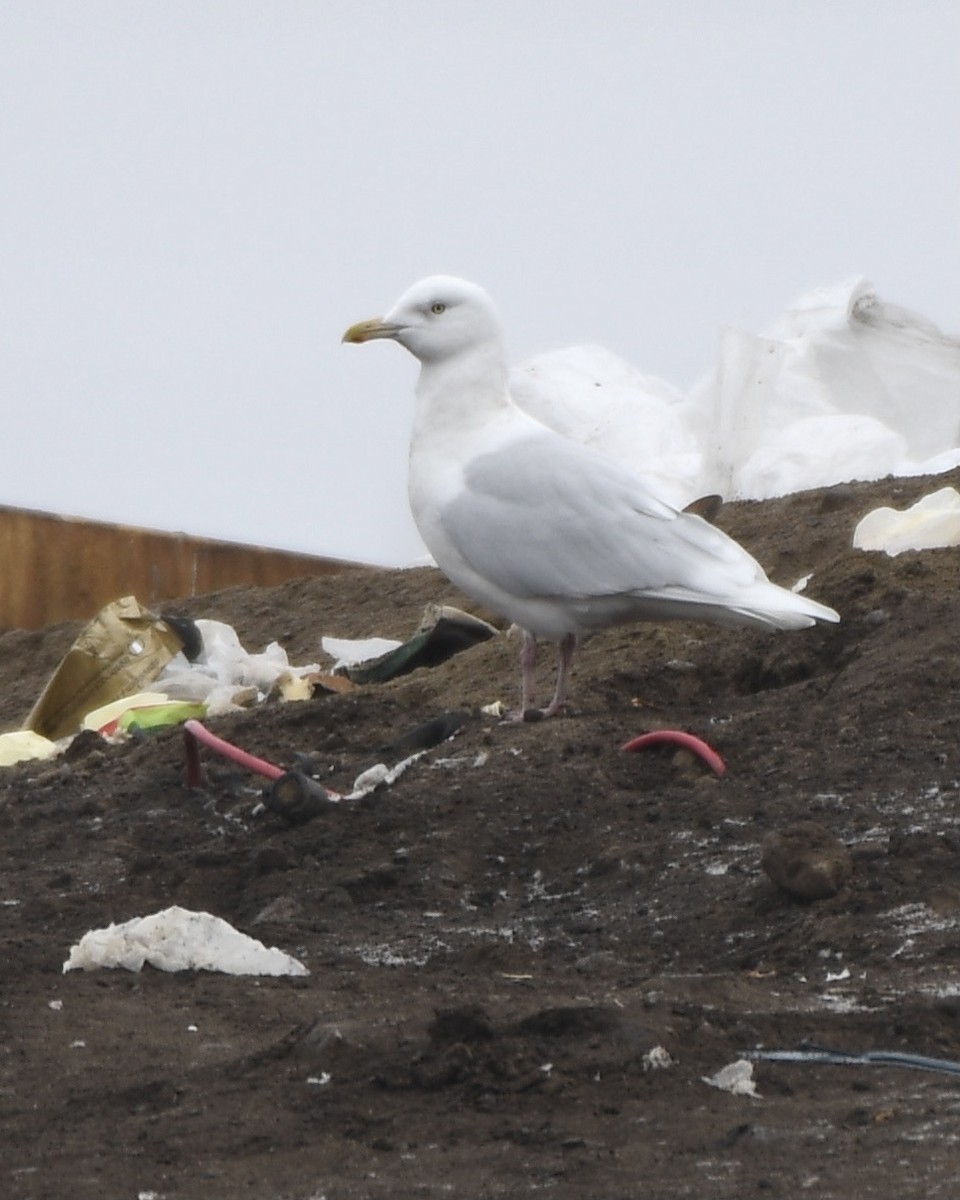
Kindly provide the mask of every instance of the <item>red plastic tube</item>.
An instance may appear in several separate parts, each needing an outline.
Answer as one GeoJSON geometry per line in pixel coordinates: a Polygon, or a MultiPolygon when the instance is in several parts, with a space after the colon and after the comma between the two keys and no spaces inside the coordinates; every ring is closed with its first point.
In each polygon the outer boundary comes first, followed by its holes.
{"type": "Polygon", "coordinates": [[[202,780],[200,752],[199,747],[201,743],[226,758],[243,767],[272,781],[276,780],[285,774],[284,769],[248,753],[207,730],[201,722],[195,719],[189,719],[183,724],[186,785],[191,788],[200,787],[202,780]]]}
{"type": "Polygon", "coordinates": [[[690,751],[696,755],[718,776],[723,774],[726,769],[725,764],[720,755],[701,739],[687,732],[674,730],[657,730],[633,738],[622,746],[622,751],[635,751],[658,745],[673,745],[690,751]]]}

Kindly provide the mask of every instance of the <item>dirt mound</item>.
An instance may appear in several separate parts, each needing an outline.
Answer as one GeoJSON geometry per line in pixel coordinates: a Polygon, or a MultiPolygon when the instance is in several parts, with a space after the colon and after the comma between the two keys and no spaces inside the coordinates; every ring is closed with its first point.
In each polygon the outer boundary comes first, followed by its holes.
{"type": "MultiPolygon", "coordinates": [[[[703,1079],[741,1056],[813,1045],[960,1060],[960,658],[960,553],[945,549],[891,559],[850,549],[855,521],[878,503],[901,507],[956,476],[847,486],[723,510],[717,519],[785,585],[812,571],[809,593],[841,611],[841,625],[776,636],[682,624],[614,629],[592,639],[576,659],[570,715],[552,722],[508,727],[478,713],[484,703],[515,700],[517,641],[500,636],[436,667],[354,693],[262,707],[209,722],[214,732],[279,765],[306,765],[341,793],[414,726],[448,711],[472,712],[454,739],[426,752],[390,786],[293,827],[262,804],[261,780],[205,752],[206,787],[187,791],[180,730],[117,747],[87,737],[62,759],[0,772],[2,845],[4,1194],[13,1197],[381,1198],[513,1196],[547,1188],[556,1197],[797,1195],[887,1197],[956,1195],[956,1075],[886,1065],[754,1062],[758,1099],[708,1087],[703,1079]],[[173,905],[206,910],[303,961],[311,975],[287,980],[115,971],[61,974],[70,948],[86,931],[173,905]],[[853,871],[834,896],[803,905],[777,889],[760,866],[764,838],[799,822],[815,822],[848,848],[853,871]],[[683,754],[619,749],[635,733],[661,726],[693,731],[718,749],[728,768],[719,779],[683,754]]],[[[317,659],[320,635],[409,637],[430,601],[471,606],[434,571],[351,571],[268,590],[237,588],[171,605],[177,613],[228,620],[250,650],[279,639],[295,664],[317,659]]],[[[78,626],[0,636],[0,727],[21,722],[78,626]]]]}

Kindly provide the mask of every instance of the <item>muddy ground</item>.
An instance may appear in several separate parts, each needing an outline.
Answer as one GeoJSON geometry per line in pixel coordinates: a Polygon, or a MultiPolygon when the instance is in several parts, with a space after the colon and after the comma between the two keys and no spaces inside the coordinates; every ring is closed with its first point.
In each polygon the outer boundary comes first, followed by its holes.
{"type": "MultiPolygon", "coordinates": [[[[846,486],[765,503],[727,506],[718,518],[784,584],[812,570],[811,594],[842,611],[842,625],[776,636],[682,624],[615,629],[588,642],[577,659],[570,715],[548,723],[506,726],[479,715],[385,789],[293,827],[259,803],[262,780],[205,751],[203,790],[185,788],[180,731],[120,746],[83,743],[67,758],[0,771],[2,1195],[20,1198],[178,1198],[283,1200],[548,1195],[559,1197],[956,1197],[960,1188],[960,1076],[890,1066],[755,1062],[758,1099],[710,1088],[703,1079],[750,1052],[816,1045],[854,1052],[889,1050],[960,1061],[960,555],[954,548],[890,558],[849,548],[856,519],[879,503],[905,504],[958,476],[846,486]],[[200,972],[61,971],[71,946],[88,930],[175,905],[210,912],[301,959],[309,976],[260,980],[200,972]],[[854,873],[836,896],[803,904],[776,890],[759,865],[762,838],[802,818],[818,822],[850,848],[854,873]],[[727,760],[722,779],[677,756],[620,751],[627,738],[658,725],[699,733],[727,760]],[[661,1046],[673,1064],[653,1069],[648,1056],[661,1046]]],[[[516,640],[498,637],[437,667],[355,693],[261,707],[208,722],[222,736],[282,766],[305,754],[330,786],[346,791],[362,768],[403,757],[395,739],[434,715],[514,697],[516,640]]],[[[320,635],[408,637],[429,601],[465,603],[435,571],[351,572],[268,590],[235,589],[176,603],[177,613],[229,620],[252,651],[277,638],[296,664],[317,660],[320,635]]],[[[0,636],[0,728],[19,724],[79,628],[74,624],[0,636]]]]}

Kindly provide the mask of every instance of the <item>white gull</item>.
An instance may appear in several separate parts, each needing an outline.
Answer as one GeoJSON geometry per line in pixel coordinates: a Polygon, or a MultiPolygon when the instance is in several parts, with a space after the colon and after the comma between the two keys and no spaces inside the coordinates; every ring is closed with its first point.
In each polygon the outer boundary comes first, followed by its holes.
{"type": "Polygon", "coordinates": [[[408,490],[412,513],[422,539],[442,571],[464,593],[523,628],[521,717],[553,716],[566,706],[568,671],[579,639],[606,626],[633,620],[687,619],[776,630],[797,629],[840,618],[834,610],[771,583],[758,563],[739,544],[698,516],[679,511],[657,497],[640,477],[588,447],[563,437],[520,409],[511,396],[504,335],[496,308],[483,288],[452,276],[433,276],[412,286],[385,316],[351,325],[342,340],[354,343],[387,338],[399,342],[421,362],[409,458],[408,490]],[[543,711],[533,708],[533,677],[537,637],[559,643],[559,667],[554,697],[543,711]]]}

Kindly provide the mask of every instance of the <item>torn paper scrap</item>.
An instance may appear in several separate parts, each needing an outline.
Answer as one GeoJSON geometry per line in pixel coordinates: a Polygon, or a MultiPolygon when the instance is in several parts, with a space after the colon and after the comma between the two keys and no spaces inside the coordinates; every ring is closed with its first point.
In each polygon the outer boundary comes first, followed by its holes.
{"type": "Polygon", "coordinates": [[[703,1081],[710,1086],[726,1091],[734,1095],[744,1095],[760,1099],[753,1077],[753,1065],[749,1060],[741,1059],[722,1067],[715,1075],[702,1077],[703,1081]]]}
{"type": "Polygon", "coordinates": [[[146,963],[163,971],[207,970],[236,975],[301,976],[310,973],[300,962],[276,948],[267,948],[262,943],[239,932],[224,920],[205,912],[196,912],[174,906],[154,914],[89,932],[71,949],[69,958],[63,965],[64,973],[74,969],[121,968],[139,972],[146,963]]]}

